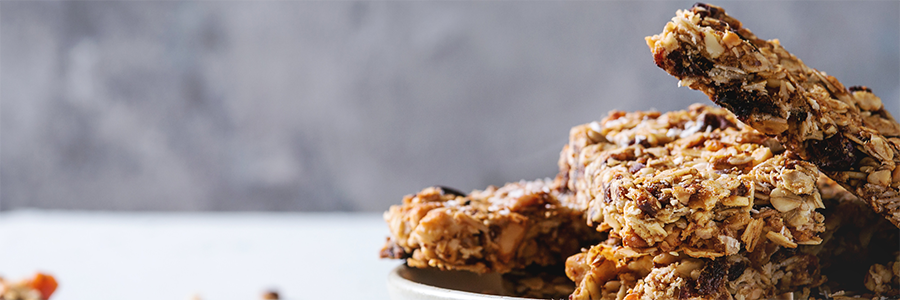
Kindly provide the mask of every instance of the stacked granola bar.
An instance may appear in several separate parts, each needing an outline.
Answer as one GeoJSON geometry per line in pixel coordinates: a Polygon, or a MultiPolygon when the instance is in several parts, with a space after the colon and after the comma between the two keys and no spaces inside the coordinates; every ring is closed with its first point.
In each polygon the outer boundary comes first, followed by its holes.
{"type": "Polygon", "coordinates": [[[524,181],[472,192],[467,195],[443,187],[429,187],[414,195],[405,196],[402,205],[394,205],[384,215],[392,234],[381,252],[381,258],[405,258],[408,265],[415,267],[434,267],[447,270],[463,270],[481,273],[490,272],[504,273],[534,264],[549,265],[562,263],[567,256],[578,252],[581,247],[599,239],[602,234],[589,227],[583,217],[583,208],[575,203],[573,195],[562,190],[559,180],[544,180],[524,181]]]}
{"type": "Polygon", "coordinates": [[[889,298],[900,297],[900,144],[900,127],[868,87],[845,87],[833,77],[808,67],[781,47],[777,40],[762,41],[718,6],[699,3],[689,10],[679,11],[660,34],[645,38],[657,65],[680,80],[678,84],[702,91],[724,109],[695,104],[684,110],[664,113],[613,111],[603,120],[573,127],[558,159],[559,173],[555,179],[513,183],[465,195],[435,186],[409,196],[385,214],[391,233],[381,257],[406,258],[408,266],[506,273],[512,295],[577,299],[765,299],[780,297],[800,299],[889,298]],[[562,270],[574,284],[574,289],[552,270],[562,270]]]}
{"type": "Polygon", "coordinates": [[[695,258],[682,252],[669,252],[635,253],[619,240],[611,239],[569,258],[566,265],[566,274],[579,285],[570,299],[770,299],[791,294],[796,298],[806,299],[852,297],[872,299],[898,296],[896,264],[900,256],[897,252],[898,229],[864,206],[863,202],[826,179],[820,179],[818,186],[823,192],[823,202],[828,209],[822,210],[829,227],[822,235],[824,242],[814,246],[786,247],[770,241],[753,251],[742,249],[739,253],[721,258],[695,258]]]}

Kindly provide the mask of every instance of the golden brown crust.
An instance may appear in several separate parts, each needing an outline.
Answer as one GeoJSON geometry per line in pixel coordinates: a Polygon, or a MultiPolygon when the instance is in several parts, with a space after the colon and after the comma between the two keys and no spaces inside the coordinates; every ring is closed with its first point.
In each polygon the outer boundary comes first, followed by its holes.
{"type": "Polygon", "coordinates": [[[795,248],[799,244],[816,244],[821,241],[816,235],[824,230],[823,218],[815,209],[824,207],[815,184],[818,172],[814,166],[784,154],[778,143],[747,127],[742,127],[726,110],[697,105],[687,110],[651,115],[644,113],[614,114],[599,125],[599,134],[617,145],[594,155],[583,174],[586,198],[590,200],[587,213],[589,220],[601,230],[610,229],[612,234],[622,238],[625,245],[638,252],[666,251],[683,252],[690,256],[710,258],[735,254],[743,248],[752,251],[761,240],[769,240],[783,246],[795,248]]]}
{"type": "Polygon", "coordinates": [[[899,296],[900,276],[900,253],[896,252],[900,234],[890,222],[878,217],[851,194],[827,179],[820,179],[817,184],[825,196],[823,200],[827,208],[823,212],[828,227],[822,235],[824,242],[818,245],[801,245],[794,249],[781,246],[767,240],[753,251],[742,250],[737,254],[711,259],[691,257],[682,252],[663,252],[638,253],[624,246],[621,240],[613,238],[569,258],[566,264],[567,276],[578,284],[571,299],[770,299],[792,292],[794,299],[890,299],[899,296]]]}
{"type": "Polygon", "coordinates": [[[416,194],[405,196],[402,205],[393,206],[383,215],[392,233],[381,252],[383,258],[406,259],[408,265],[415,267],[434,267],[447,270],[464,270],[482,273],[489,272],[505,273],[515,269],[521,269],[533,264],[546,265],[561,263],[567,256],[577,252],[581,245],[599,239],[600,234],[587,226],[581,209],[575,207],[570,194],[561,192],[557,182],[548,179],[525,182],[510,183],[502,187],[492,187],[465,195],[450,193],[439,187],[427,188],[416,194]]]}
{"type": "Polygon", "coordinates": [[[748,299],[771,299],[780,294],[820,285],[824,280],[819,271],[818,259],[813,255],[794,251],[774,245],[768,250],[758,250],[754,253],[746,252],[714,259],[693,258],[683,253],[660,252],[636,255],[625,247],[616,246],[616,242],[597,245],[588,250],[570,257],[566,266],[571,279],[578,283],[571,300],[620,299],[731,299],[738,296],[748,299]],[[765,254],[767,259],[763,263],[755,259],[761,254],[765,254]]]}
{"type": "Polygon", "coordinates": [[[776,137],[785,147],[818,166],[827,175],[867,202],[875,210],[900,228],[900,126],[885,109],[880,99],[865,87],[845,88],[837,79],[822,72],[808,67],[784,49],[777,40],[766,41],[758,38],[738,21],[727,15],[722,8],[705,4],[698,4],[688,11],[680,11],[665,27],[664,32],[646,39],[657,65],[680,80],[680,84],[703,92],[715,102],[733,112],[741,121],[766,134],[776,137]]]}

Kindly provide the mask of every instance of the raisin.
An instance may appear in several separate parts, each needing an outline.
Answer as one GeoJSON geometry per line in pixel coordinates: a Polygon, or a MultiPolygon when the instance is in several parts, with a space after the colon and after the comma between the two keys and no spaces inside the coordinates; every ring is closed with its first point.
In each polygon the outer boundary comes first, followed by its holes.
{"type": "Polygon", "coordinates": [[[749,190],[748,188],[744,182],[741,182],[739,186],[737,187],[735,191],[735,195],[743,196],[746,195],[749,190]]]}
{"type": "Polygon", "coordinates": [[[707,263],[697,280],[697,286],[696,288],[699,295],[712,295],[718,292],[724,283],[728,270],[728,266],[721,260],[713,260],[707,263]]]}
{"type": "Polygon", "coordinates": [[[712,114],[706,113],[708,114],[704,114],[703,121],[704,127],[709,126],[711,130],[720,129],[724,129],[732,127],[736,125],[722,115],[712,114]]]}
{"type": "Polygon", "coordinates": [[[729,281],[733,281],[735,280],[742,275],[747,266],[747,263],[743,261],[732,264],[728,269],[728,279],[729,281]]]}
{"type": "Polygon", "coordinates": [[[638,207],[642,211],[651,217],[655,217],[657,210],[657,199],[651,195],[649,195],[646,193],[640,193],[635,200],[638,207]]]}
{"type": "Polygon", "coordinates": [[[633,174],[639,171],[645,167],[646,165],[642,163],[638,162],[635,163],[630,165],[632,166],[629,167],[629,172],[633,174]]]}

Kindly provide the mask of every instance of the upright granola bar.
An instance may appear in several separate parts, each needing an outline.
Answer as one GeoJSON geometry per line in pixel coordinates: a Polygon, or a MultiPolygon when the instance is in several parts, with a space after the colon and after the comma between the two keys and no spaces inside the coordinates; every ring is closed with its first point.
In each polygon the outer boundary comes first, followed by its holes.
{"type": "Polygon", "coordinates": [[[381,253],[382,258],[406,259],[408,265],[415,267],[434,267],[442,269],[464,270],[482,273],[489,272],[503,273],[533,265],[561,264],[567,256],[578,252],[581,246],[600,240],[600,234],[587,225],[581,208],[574,203],[574,197],[569,193],[562,192],[558,181],[546,179],[511,183],[499,188],[493,187],[463,195],[438,187],[427,188],[416,194],[405,196],[402,205],[394,205],[383,215],[392,233],[381,253]]]}
{"type": "Polygon", "coordinates": [[[763,41],[719,7],[698,2],[691,10],[679,11],[660,34],[645,38],[657,65],[680,80],[679,84],[704,92],[710,99],[734,113],[739,119],[754,128],[777,139],[803,159],[814,163],[827,175],[856,195],[868,202],[872,208],[900,228],[900,126],[884,108],[880,98],[876,97],[869,88],[857,86],[846,89],[836,78],[809,67],[782,47],[778,40],[763,41]]]}
{"type": "Polygon", "coordinates": [[[587,182],[590,201],[587,215],[601,230],[610,229],[612,235],[622,238],[624,244],[640,254],[654,251],[683,252],[692,257],[712,258],[735,254],[743,248],[753,251],[762,240],[769,240],[785,247],[794,248],[799,244],[817,244],[822,241],[817,235],[824,230],[824,219],[815,209],[824,207],[815,184],[818,172],[812,164],[795,159],[782,152],[780,144],[748,127],[744,127],[725,110],[693,104],[688,110],[671,112],[652,118],[645,116],[635,126],[617,127],[620,123],[631,123],[635,118],[630,114],[620,114],[621,122],[614,118],[606,120],[600,131],[623,146],[602,152],[585,168],[584,177],[587,182]]]}

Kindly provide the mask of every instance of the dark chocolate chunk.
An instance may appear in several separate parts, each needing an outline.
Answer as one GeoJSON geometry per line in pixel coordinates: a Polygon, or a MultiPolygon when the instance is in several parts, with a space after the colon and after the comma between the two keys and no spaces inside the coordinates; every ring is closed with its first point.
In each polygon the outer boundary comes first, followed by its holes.
{"type": "Polygon", "coordinates": [[[742,90],[740,81],[720,86],[716,90],[717,92],[713,100],[717,104],[725,108],[734,113],[737,118],[746,122],[752,114],[759,113],[770,115],[779,116],[776,106],[769,95],[764,95],[757,92],[750,92],[742,90]]]}
{"type": "Polygon", "coordinates": [[[872,91],[869,87],[865,86],[852,86],[847,89],[851,92],[861,91],[865,91],[871,93],[872,91]]]}
{"type": "Polygon", "coordinates": [[[814,163],[821,169],[825,171],[843,171],[850,170],[856,161],[857,154],[852,142],[841,134],[836,134],[823,140],[808,140],[806,148],[810,157],[806,158],[810,160],[814,163]]]}
{"type": "Polygon", "coordinates": [[[462,192],[458,190],[451,188],[443,186],[435,186],[438,188],[442,191],[442,195],[446,195],[447,194],[461,197],[465,197],[466,195],[462,192]]]}
{"type": "Polygon", "coordinates": [[[702,18],[706,18],[710,16],[717,16],[724,11],[719,8],[705,3],[697,2],[692,7],[692,12],[698,15],[702,18]]]}
{"type": "Polygon", "coordinates": [[[676,50],[663,57],[662,56],[662,52],[655,53],[655,61],[659,67],[667,70],[671,69],[674,73],[672,74],[678,78],[683,78],[686,76],[705,76],[714,64],[706,58],[700,55],[685,55],[682,51],[676,50]],[[671,64],[672,68],[666,68],[666,64],[671,64]]]}

